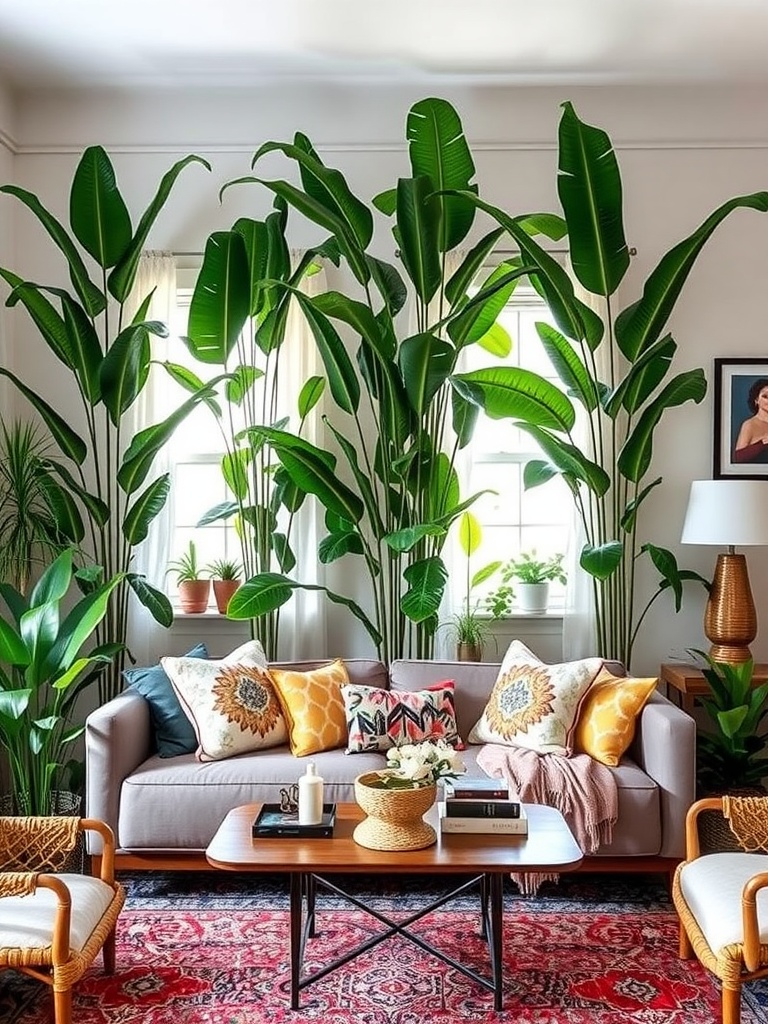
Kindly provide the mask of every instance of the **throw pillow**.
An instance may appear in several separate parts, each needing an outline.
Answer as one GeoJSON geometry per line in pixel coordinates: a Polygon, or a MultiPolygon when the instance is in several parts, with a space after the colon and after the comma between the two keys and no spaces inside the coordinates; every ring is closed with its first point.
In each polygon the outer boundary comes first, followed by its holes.
{"type": "Polygon", "coordinates": [[[193,725],[197,739],[197,758],[202,761],[212,761],[285,743],[287,738],[286,723],[268,670],[266,658],[259,641],[249,641],[220,661],[168,657],[162,658],[162,665],[169,677],[181,704],[193,725]]]}
{"type": "MultiPolygon", "coordinates": [[[[148,702],[155,747],[160,757],[167,758],[193,752],[197,746],[195,731],[181,706],[168,677],[161,664],[149,667],[128,669],[122,673],[130,688],[136,690],[148,702]]],[[[205,659],[209,655],[205,644],[199,643],[183,657],[205,659]]]]}
{"type": "Polygon", "coordinates": [[[343,661],[338,659],[332,663],[310,671],[302,672],[284,669],[273,669],[271,673],[288,725],[288,736],[292,754],[296,756],[303,756],[343,746],[347,737],[346,719],[340,686],[349,682],[347,671],[343,661]]]}
{"type": "Polygon", "coordinates": [[[341,688],[345,707],[348,733],[347,753],[357,753],[369,751],[383,751],[403,744],[442,739],[456,745],[460,744],[456,718],[453,680],[446,680],[419,691],[395,692],[379,688],[353,684],[345,685],[341,688]]]}
{"type": "Polygon", "coordinates": [[[637,717],[657,684],[658,678],[618,678],[604,668],[588,691],[582,705],[576,727],[574,747],[576,751],[585,753],[609,767],[616,767],[634,738],[637,717]]]}
{"type": "Polygon", "coordinates": [[[545,665],[521,641],[513,641],[507,650],[491,695],[480,719],[470,732],[469,743],[494,743],[525,747],[541,753],[551,753],[569,756],[572,752],[573,735],[581,702],[603,666],[603,659],[593,658],[555,665],[545,665]]]}

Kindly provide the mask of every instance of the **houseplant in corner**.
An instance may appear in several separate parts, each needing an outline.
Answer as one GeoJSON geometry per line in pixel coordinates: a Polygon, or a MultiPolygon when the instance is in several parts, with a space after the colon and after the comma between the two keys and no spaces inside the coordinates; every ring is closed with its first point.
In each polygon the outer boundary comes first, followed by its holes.
{"type": "Polygon", "coordinates": [[[167,572],[176,576],[178,594],[182,610],[186,613],[198,614],[206,611],[208,605],[210,592],[210,579],[201,577],[204,570],[198,564],[196,545],[191,539],[187,549],[178,559],[170,562],[167,572]]]}
{"type": "Polygon", "coordinates": [[[388,768],[382,770],[366,772],[355,779],[355,794],[357,802],[368,816],[356,826],[352,837],[359,845],[376,850],[414,850],[428,847],[436,841],[435,829],[423,820],[423,816],[436,800],[436,782],[442,778],[454,778],[466,771],[464,763],[453,747],[441,740],[436,742],[428,741],[391,748],[387,753],[388,768]]]}
{"type": "Polygon", "coordinates": [[[495,418],[510,417],[537,442],[543,456],[526,464],[523,481],[528,489],[561,474],[573,497],[586,537],[579,564],[592,578],[596,612],[596,651],[631,667],[633,646],[646,613],[659,594],[671,590],[679,611],[685,580],[708,584],[700,575],[680,569],[671,551],[641,540],[639,524],[647,502],[656,496],[663,478],[651,475],[654,431],[665,413],[688,402],[701,403],[707,390],[702,368],[688,369],[666,381],[677,346],[666,325],[698,255],[719,224],[733,211],[742,208],[768,212],[768,191],[738,196],[723,203],[690,235],[664,255],[646,281],[640,298],[619,311],[615,295],[630,265],[630,250],[624,235],[622,183],[615,154],[606,132],[580,121],[571,103],[564,103],[560,122],[558,192],[564,214],[572,273],[591,302],[582,301],[566,268],[530,236],[520,221],[465,190],[461,196],[486,212],[516,241],[524,264],[536,266],[529,279],[550,306],[554,324],[536,324],[541,342],[562,384],[555,389],[539,377],[536,403],[531,402],[531,374],[510,366],[458,374],[452,380],[459,393],[495,418]],[[637,592],[637,561],[644,555],[659,574],[658,588],[643,607],[637,592]],[[583,408],[586,437],[577,432],[575,401],[583,408]]]}
{"type": "Polygon", "coordinates": [[[241,584],[242,570],[240,565],[237,561],[229,559],[219,559],[209,563],[204,570],[209,573],[211,580],[218,612],[222,614],[226,614],[230,600],[241,584]]]}
{"type": "Polygon", "coordinates": [[[11,617],[0,617],[0,745],[8,753],[15,811],[23,815],[46,815],[54,812],[53,796],[65,763],[65,754],[83,730],[83,724],[70,725],[77,696],[107,668],[119,647],[113,643],[93,647],[85,656],[80,652],[108,611],[109,597],[122,580],[118,574],[71,605],[70,587],[74,577],[72,551],[66,550],[44,571],[27,599],[9,584],[0,584],[0,592],[11,617]]]}

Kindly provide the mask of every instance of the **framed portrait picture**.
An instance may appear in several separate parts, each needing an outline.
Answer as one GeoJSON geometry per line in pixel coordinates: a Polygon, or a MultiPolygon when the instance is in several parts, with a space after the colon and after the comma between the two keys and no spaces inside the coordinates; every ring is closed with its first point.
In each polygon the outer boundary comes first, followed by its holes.
{"type": "Polygon", "coordinates": [[[768,359],[734,358],[730,359],[714,359],[714,410],[713,477],[717,479],[732,478],[737,479],[768,478],[768,359]]]}

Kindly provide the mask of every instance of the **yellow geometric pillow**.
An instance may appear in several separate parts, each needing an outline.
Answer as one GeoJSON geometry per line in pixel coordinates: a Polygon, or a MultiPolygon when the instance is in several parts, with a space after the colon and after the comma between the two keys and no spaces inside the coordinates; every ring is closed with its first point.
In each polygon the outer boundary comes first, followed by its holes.
{"type": "Polygon", "coordinates": [[[343,661],[338,659],[329,665],[307,672],[270,669],[281,706],[288,723],[288,736],[292,754],[297,757],[345,746],[347,738],[347,729],[345,707],[340,687],[350,681],[343,661]]]}
{"type": "Polygon", "coordinates": [[[658,682],[658,678],[621,678],[613,676],[607,669],[603,669],[587,693],[581,707],[576,727],[575,748],[576,753],[587,753],[599,762],[611,767],[617,766],[634,738],[636,719],[658,682]]]}

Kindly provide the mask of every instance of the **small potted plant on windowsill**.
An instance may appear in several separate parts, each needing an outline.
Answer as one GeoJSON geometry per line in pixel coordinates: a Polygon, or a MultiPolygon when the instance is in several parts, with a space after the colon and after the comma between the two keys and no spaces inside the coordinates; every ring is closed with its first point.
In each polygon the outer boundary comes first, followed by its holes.
{"type": "Polygon", "coordinates": [[[544,559],[538,559],[534,548],[529,552],[522,552],[518,558],[511,559],[501,567],[501,585],[487,596],[486,605],[491,612],[497,616],[507,614],[511,611],[513,598],[517,601],[520,611],[528,613],[542,613],[547,610],[549,599],[549,585],[552,580],[565,584],[567,579],[562,563],[564,555],[560,553],[544,559]],[[517,586],[511,586],[511,580],[517,580],[517,586]]]}
{"type": "Polygon", "coordinates": [[[202,613],[206,611],[208,604],[210,592],[210,580],[201,576],[202,571],[198,566],[196,549],[194,541],[190,540],[188,548],[178,559],[169,563],[168,572],[176,575],[177,587],[182,610],[187,613],[202,613]]]}
{"type": "Polygon", "coordinates": [[[461,661],[481,661],[484,644],[490,633],[487,623],[480,613],[480,601],[472,602],[471,591],[489,578],[502,566],[500,561],[491,562],[473,574],[471,572],[471,557],[481,544],[482,534],[480,523],[471,512],[464,512],[459,521],[459,542],[466,556],[466,588],[462,610],[454,615],[446,624],[455,637],[457,659],[461,661]]]}
{"type": "Polygon", "coordinates": [[[226,614],[230,600],[240,586],[242,572],[240,564],[236,560],[220,559],[210,563],[206,568],[211,577],[217,608],[220,614],[226,614]]]}

